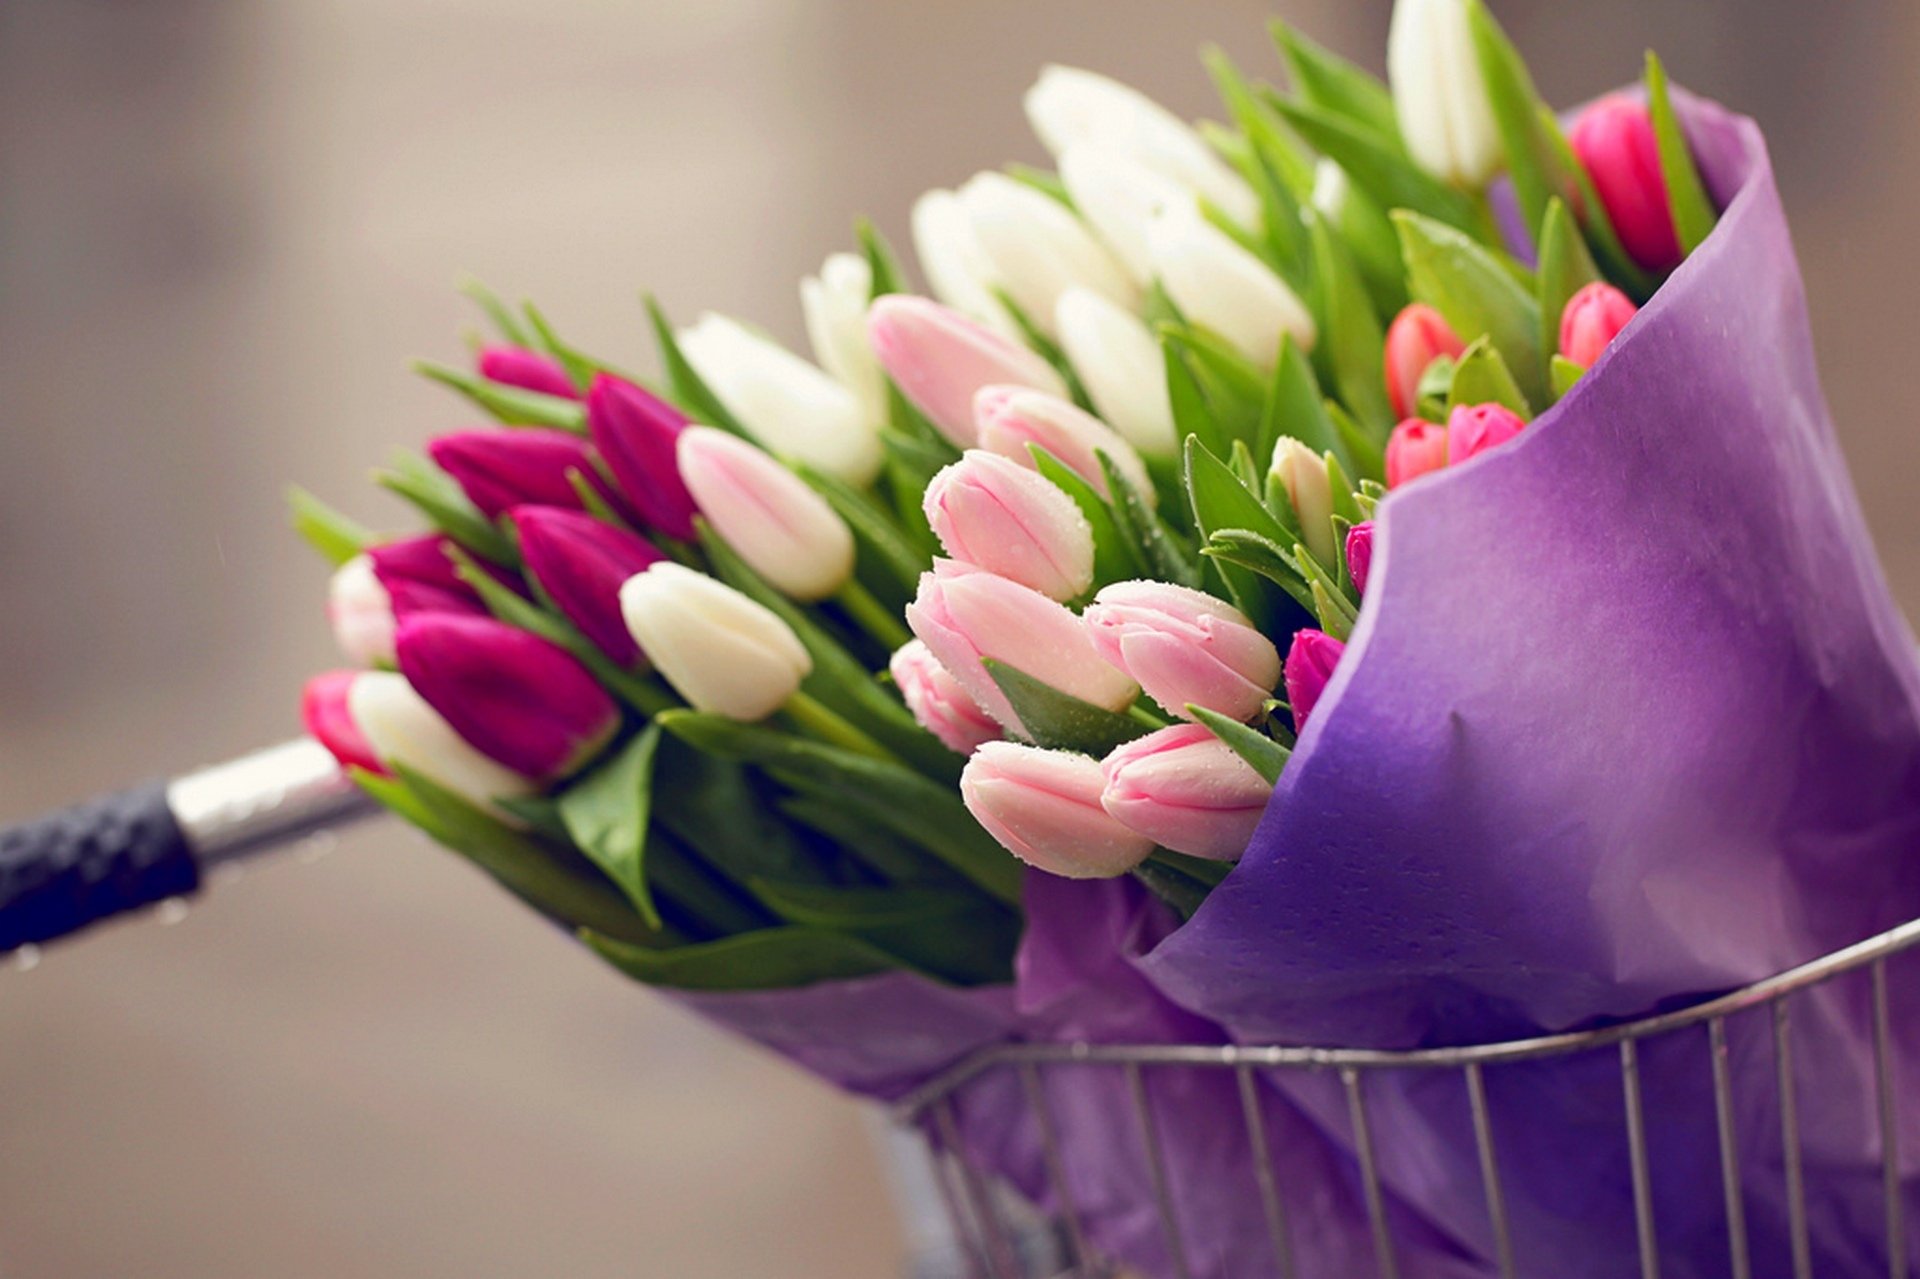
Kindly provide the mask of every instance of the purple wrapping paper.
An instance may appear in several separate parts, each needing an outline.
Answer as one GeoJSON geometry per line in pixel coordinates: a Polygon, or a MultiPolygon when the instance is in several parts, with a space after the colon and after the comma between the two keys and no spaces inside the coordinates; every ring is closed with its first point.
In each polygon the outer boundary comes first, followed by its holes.
{"type": "MultiPolygon", "coordinates": [[[[1356,631],[1241,864],[1194,917],[1143,963],[1159,990],[1246,1041],[1392,1048],[1491,1041],[1627,1018],[1746,984],[1920,915],[1920,666],[1872,554],[1816,377],[1800,278],[1758,126],[1688,98],[1685,123],[1723,220],[1573,391],[1510,446],[1395,493],[1382,506],[1368,595],[1356,631]]],[[[1487,1079],[1522,1273],[1596,1277],[1638,1273],[1618,1059],[1611,1053],[1492,1070],[1487,1079]]],[[[1816,1275],[1886,1274],[1865,978],[1794,1001],[1816,1275]]],[[[1663,1272],[1670,1279],[1729,1273],[1705,1034],[1649,1045],[1643,1063],[1663,1272]]],[[[1488,1248],[1472,1127],[1458,1074],[1375,1076],[1368,1093],[1387,1182],[1441,1228],[1488,1248]]],[[[1755,1275],[1789,1273],[1773,1060],[1764,1013],[1729,1027],[1755,1275]]],[[[1908,1218],[1919,1222],[1920,1080],[1920,970],[1893,965],[1908,1218]]],[[[1281,1085],[1336,1138],[1346,1133],[1344,1102],[1323,1080],[1281,1085]]]]}

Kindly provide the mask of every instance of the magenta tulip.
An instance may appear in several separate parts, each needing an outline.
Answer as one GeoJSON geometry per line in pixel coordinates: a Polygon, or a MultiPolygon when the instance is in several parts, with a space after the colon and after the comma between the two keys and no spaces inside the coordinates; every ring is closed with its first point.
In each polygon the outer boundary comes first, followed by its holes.
{"type": "Polygon", "coordinates": [[[1287,698],[1297,730],[1302,729],[1332,677],[1345,648],[1344,643],[1316,629],[1304,628],[1295,634],[1286,659],[1284,669],[1287,698]]]}
{"type": "Polygon", "coordinates": [[[1513,411],[1497,403],[1485,403],[1477,405],[1456,407],[1450,415],[1447,431],[1447,461],[1449,465],[1458,465],[1511,440],[1523,430],[1525,422],[1513,411]]]}
{"type": "Polygon", "coordinates": [[[527,573],[566,618],[619,666],[632,668],[644,658],[624,620],[619,601],[620,588],[627,579],[666,557],[644,539],[586,514],[553,507],[517,507],[509,515],[517,531],[527,573]]]}
{"type": "Polygon", "coordinates": [[[1257,716],[1281,677],[1281,659],[1274,645],[1236,608],[1202,591],[1158,581],[1130,581],[1103,587],[1083,617],[1098,653],[1134,679],[1153,700],[1173,715],[1191,719],[1190,704],[1245,722],[1257,716]]]}
{"type": "Polygon", "coordinates": [[[1071,878],[1114,877],[1130,871],[1153,852],[1153,841],[1109,815],[1101,801],[1106,785],[1101,763],[1090,756],[1008,742],[987,742],[972,756],[963,772],[959,789],[970,812],[991,835],[1022,861],[1053,874],[1071,878]]]}
{"type": "Polygon", "coordinates": [[[1116,748],[1103,762],[1104,787],[1101,802],[1107,813],[1133,831],[1170,850],[1219,861],[1239,858],[1261,819],[1272,789],[1262,776],[1201,724],[1182,724],[1155,731],[1116,748]]]}
{"type": "Polygon", "coordinates": [[[1593,104],[1576,120],[1567,138],[1590,178],[1623,245],[1636,262],[1651,271],[1664,272],[1678,265],[1684,256],[1673,221],[1666,184],[1660,164],[1656,137],[1647,106],[1626,96],[1612,95],[1593,104]]]}
{"type": "Polygon", "coordinates": [[[1374,522],[1370,520],[1353,526],[1348,532],[1345,544],[1345,552],[1350,577],[1357,592],[1364,594],[1369,576],[1373,550],[1374,522]]]}
{"type": "Polygon", "coordinates": [[[564,366],[553,357],[523,348],[505,345],[491,345],[480,348],[476,361],[479,374],[485,379],[503,385],[568,399],[579,399],[578,392],[564,366]]]}
{"type": "Polygon", "coordinates": [[[1590,368],[1606,348],[1638,311],[1630,299],[1618,289],[1603,282],[1596,282],[1581,288],[1569,301],[1563,311],[1559,329],[1559,354],[1582,368],[1590,368]]]}
{"type": "Polygon", "coordinates": [[[916,721],[956,753],[971,754],[982,744],[1002,737],[1000,725],[976,702],[921,641],[913,640],[896,650],[889,663],[889,672],[916,721]]]}
{"type": "Polygon", "coordinates": [[[546,428],[526,427],[462,431],[434,438],[426,447],[433,461],[457,482],[468,498],[491,520],[515,506],[531,504],[580,509],[582,504],[569,476],[579,474],[611,504],[625,508],[599,474],[587,441],[567,432],[546,428]]]}
{"type": "Polygon", "coordinates": [[[677,441],[690,420],[677,409],[645,389],[618,378],[597,374],[588,395],[588,425],[593,443],[622,493],[645,524],[681,541],[693,539],[695,504],[681,478],[676,459],[677,441]]]}

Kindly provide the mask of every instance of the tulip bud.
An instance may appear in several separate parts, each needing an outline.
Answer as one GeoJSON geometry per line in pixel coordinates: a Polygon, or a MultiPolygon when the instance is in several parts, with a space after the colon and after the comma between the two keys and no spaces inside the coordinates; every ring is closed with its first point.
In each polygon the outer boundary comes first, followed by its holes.
{"type": "Polygon", "coordinates": [[[907,624],[978,704],[1010,731],[1029,737],[1012,706],[981,662],[990,657],[1069,695],[1113,711],[1129,705],[1139,690],[1132,680],[1100,658],[1079,618],[1064,606],[1027,587],[985,571],[948,560],[936,560],[933,570],[921,576],[918,595],[906,611],[907,624]]]}
{"type": "Polygon", "coordinates": [[[981,744],[998,739],[1002,730],[934,656],[924,643],[915,639],[895,650],[889,664],[890,673],[917,722],[958,754],[972,754],[981,744]]]}
{"type": "Polygon", "coordinates": [[[1330,475],[1325,458],[1294,438],[1283,436],[1276,442],[1269,474],[1280,482],[1300,527],[1304,545],[1321,565],[1330,568],[1337,565],[1338,546],[1332,520],[1333,508],[1330,475]]]}
{"type": "Polygon", "coordinates": [[[1348,531],[1345,547],[1349,575],[1356,592],[1364,594],[1369,576],[1373,546],[1374,522],[1369,520],[1355,525],[1348,531]]]}
{"type": "Polygon", "coordinates": [[[493,619],[427,614],[402,621],[396,633],[397,665],[409,684],[467,742],[487,757],[520,774],[545,783],[569,775],[597,754],[617,730],[621,715],[612,698],[577,659],[552,641],[493,619]]]}
{"type": "Polygon", "coordinates": [[[549,507],[519,507],[511,512],[527,573],[562,614],[617,665],[631,669],[644,659],[628,630],[620,610],[619,591],[625,581],[665,557],[643,538],[582,513],[549,507]]]}
{"type": "Polygon", "coordinates": [[[964,449],[977,444],[973,397],[982,386],[1013,383],[1064,397],[1069,391],[1054,367],[1033,351],[948,308],[923,298],[890,294],[875,301],[868,315],[868,333],[874,351],[900,390],[955,446],[964,449]]]}
{"type": "Polygon", "coordinates": [[[1655,133],[1646,105],[1616,94],[1602,99],[1585,110],[1569,131],[1568,140],[1590,179],[1624,247],[1636,262],[1650,271],[1664,272],[1678,265],[1684,256],[1673,221],[1655,133]]]}
{"type": "Polygon", "coordinates": [[[490,382],[569,399],[579,399],[575,385],[562,364],[550,356],[518,347],[502,345],[493,345],[480,348],[476,361],[479,374],[490,382]]]}
{"type": "Polygon", "coordinates": [[[1316,337],[1315,321],[1297,296],[1264,262],[1202,217],[1195,208],[1173,204],[1156,213],[1149,227],[1149,243],[1155,274],[1187,320],[1218,333],[1261,370],[1271,369],[1277,360],[1281,338],[1290,335],[1301,349],[1311,349],[1316,337]]]}
{"type": "Polygon", "coordinates": [[[495,519],[514,506],[532,504],[580,509],[581,502],[569,475],[578,472],[616,508],[625,506],[601,478],[586,440],[567,432],[535,427],[462,431],[431,440],[426,448],[433,461],[456,481],[470,500],[489,519],[495,519]]]}
{"type": "Polygon", "coordinates": [[[1206,592],[1164,582],[1130,581],[1103,587],[1083,617],[1099,655],[1137,681],[1149,697],[1174,716],[1192,718],[1187,706],[1195,705],[1244,722],[1257,716],[1281,676],[1281,659],[1275,646],[1238,610],[1206,592]]]}
{"type": "Polygon", "coordinates": [[[1559,351],[1562,356],[1583,368],[1589,368],[1638,311],[1635,305],[1617,288],[1602,282],[1595,282],[1580,289],[1568,302],[1562,314],[1559,330],[1559,351]]]}
{"type": "Polygon", "coordinates": [[[1000,285],[1032,324],[1051,334],[1057,300],[1068,288],[1088,287],[1122,305],[1136,306],[1139,293],[1121,266],[1068,207],[1031,186],[1000,173],[988,172],[977,175],[962,186],[957,195],[979,242],[994,265],[1000,285]]]}
{"type": "Polygon", "coordinates": [[[344,656],[362,667],[392,662],[395,621],[390,598],[378,579],[369,556],[362,554],[352,557],[336,569],[329,581],[327,616],[336,644],[344,656]]]}
{"type": "Polygon", "coordinates": [[[690,420],[679,410],[643,388],[611,375],[597,374],[589,391],[587,420],[592,441],[614,479],[644,523],[675,539],[688,540],[694,536],[694,503],[680,479],[675,462],[676,441],[690,420]]]}
{"type": "Polygon", "coordinates": [[[813,601],[835,594],[852,576],[856,549],[850,530],[832,506],[792,471],[747,441],[712,427],[693,427],[680,437],[678,460],[679,471],[704,516],[723,540],[776,589],[798,600],[813,601]]]}
{"type": "Polygon", "coordinates": [[[1030,468],[1036,467],[1030,446],[1038,445],[1106,496],[1112,497],[1098,456],[1104,453],[1145,503],[1152,505],[1158,500],[1146,467],[1130,443],[1100,421],[1060,396],[1009,386],[988,386],[982,389],[974,401],[979,447],[1030,468]]]}
{"type": "Polygon", "coordinates": [[[951,558],[1016,581],[1058,601],[1082,595],[1093,583],[1094,547],[1091,526],[1071,497],[1041,475],[1006,458],[981,450],[972,450],[934,476],[924,493],[923,508],[933,532],[951,558]]]}
{"type": "Polygon", "coordinates": [[[389,672],[359,672],[347,690],[346,706],[349,717],[382,765],[403,767],[463,798],[510,825],[520,825],[519,820],[498,807],[495,800],[529,796],[537,789],[532,781],[476,751],[401,675],[389,672]]]}
{"type": "MultiPolygon", "coordinates": [[[[479,593],[459,577],[449,553],[454,543],[443,535],[421,535],[369,547],[366,556],[381,587],[385,590],[394,620],[404,620],[415,613],[432,612],[482,614],[486,611],[479,593]]],[[[505,572],[488,566],[497,581],[514,588],[519,588],[505,572]]]]}
{"type": "Polygon", "coordinates": [[[1496,402],[1456,407],[1448,419],[1448,465],[1457,465],[1510,440],[1520,433],[1526,423],[1511,410],[1496,402]]]}
{"type": "Polygon", "coordinates": [[[1059,175],[1080,214],[1087,220],[1137,283],[1151,282],[1154,271],[1148,240],[1150,222],[1159,209],[1175,204],[1193,205],[1196,196],[1189,189],[1152,171],[1118,150],[1104,145],[1083,143],[1068,148],[1059,158],[1059,175]]]}
{"type": "Polygon", "coordinates": [[[1201,724],[1181,724],[1153,732],[1115,748],[1102,763],[1104,786],[1101,802],[1106,812],[1132,830],[1173,851],[1215,860],[1235,860],[1243,853],[1265,811],[1272,789],[1262,776],[1201,724]]]}
{"type": "Polygon", "coordinates": [[[1079,145],[1092,144],[1120,151],[1138,164],[1208,199],[1238,224],[1251,227],[1258,225],[1259,201],[1250,188],[1192,128],[1166,108],[1128,86],[1096,73],[1050,64],[1025,96],[1024,105],[1030,124],[1049,151],[1058,158],[1079,145]]]}
{"type": "Polygon", "coordinates": [[[818,275],[804,279],[799,287],[809,341],[818,364],[857,395],[870,422],[885,422],[888,408],[884,375],[867,339],[866,317],[872,297],[872,270],[866,259],[853,253],[830,254],[818,275]]]}
{"type": "Polygon", "coordinates": [[[1409,418],[1398,425],[1390,436],[1385,453],[1385,475],[1388,488],[1393,489],[1429,473],[1443,468],[1447,463],[1448,427],[1417,418],[1409,418]]]}
{"type": "Polygon", "coordinates": [[[746,723],[765,719],[791,699],[812,667],[811,656],[793,632],[773,611],[717,580],[673,562],[661,562],[628,580],[619,593],[622,611],[630,631],[664,678],[696,709],[746,723]]]}
{"type": "Polygon", "coordinates": [[[1101,805],[1105,781],[1100,762],[1090,756],[1008,742],[987,742],[976,751],[961,775],[960,788],[965,805],[984,829],[1023,862],[1049,873],[1070,878],[1112,878],[1126,873],[1150,856],[1154,843],[1116,820],[1101,805]]]}
{"type": "Polygon", "coordinates": [[[1427,304],[1415,302],[1403,308],[1389,327],[1385,341],[1384,370],[1386,387],[1395,416],[1405,419],[1414,416],[1418,409],[1420,381],[1431,363],[1442,355],[1458,359],[1465,346],[1437,310],[1427,304]]]}
{"type": "Polygon", "coordinates": [[[1502,163],[1503,147],[1475,49],[1466,0],[1397,0],[1389,29],[1387,62],[1397,119],[1408,153],[1427,172],[1459,187],[1480,188],[1502,163]]]}
{"type": "Polygon", "coordinates": [[[719,400],[763,446],[850,483],[863,486],[874,479],[884,460],[877,419],[868,413],[859,395],[820,369],[758,333],[726,317],[708,314],[677,336],[684,355],[719,400]]]}
{"type": "Polygon", "coordinates": [[[938,188],[923,194],[912,207],[910,225],[916,255],[931,292],[940,302],[1005,337],[1018,341],[1022,333],[995,291],[1001,287],[993,261],[981,244],[955,192],[938,188]]]}
{"type": "Polygon", "coordinates": [[[1138,316],[1090,290],[1073,289],[1062,295],[1055,313],[1060,343],[1100,417],[1143,455],[1171,459],[1179,453],[1179,442],[1167,385],[1165,361],[1157,339],[1138,316]]]}
{"type": "Polygon", "coordinates": [[[301,700],[301,719],[306,731],[329,751],[343,769],[357,768],[383,775],[387,770],[349,712],[348,699],[352,685],[364,672],[352,670],[335,670],[316,675],[306,683],[301,700]]]}
{"type": "Polygon", "coordinates": [[[1302,729],[1331,678],[1345,648],[1344,643],[1316,629],[1306,628],[1295,633],[1284,666],[1287,697],[1297,731],[1302,729]]]}

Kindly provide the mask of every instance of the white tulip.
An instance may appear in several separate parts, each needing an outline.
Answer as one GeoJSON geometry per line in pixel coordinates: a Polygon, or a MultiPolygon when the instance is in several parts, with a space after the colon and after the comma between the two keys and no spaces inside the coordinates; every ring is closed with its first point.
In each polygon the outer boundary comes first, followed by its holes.
{"type": "Polygon", "coordinates": [[[1158,340],[1138,316],[1089,290],[1075,289],[1063,294],[1055,311],[1060,343],[1100,417],[1144,455],[1166,459],[1177,455],[1179,442],[1168,392],[1164,357],[1158,340]]]}
{"type": "Polygon", "coordinates": [[[1301,527],[1304,545],[1323,566],[1331,571],[1338,566],[1338,552],[1332,520],[1332,498],[1329,471],[1325,459],[1294,437],[1282,437],[1275,446],[1269,474],[1278,479],[1301,527]]]}
{"type": "Polygon", "coordinates": [[[1002,174],[988,172],[977,175],[962,186],[957,196],[981,247],[985,250],[1006,293],[1033,324],[1050,333],[1057,298],[1070,287],[1089,287],[1122,305],[1138,306],[1139,292],[1120,264],[1073,212],[1058,201],[1028,185],[1002,174]]]}
{"type": "Polygon", "coordinates": [[[1058,158],[1080,143],[1095,143],[1123,151],[1144,166],[1207,198],[1240,225],[1257,226],[1260,202],[1248,185],[1191,127],[1167,109],[1129,86],[1090,71],[1054,65],[1046,67],[1023,101],[1029,121],[1044,145],[1058,158]]]}
{"type": "Polygon", "coordinates": [[[1084,143],[1069,147],[1059,158],[1059,173],[1080,213],[1089,222],[1138,283],[1151,281],[1153,270],[1147,235],[1151,220],[1160,209],[1176,203],[1194,205],[1196,197],[1189,189],[1143,166],[1123,152],[1102,144],[1084,143]]]}
{"type": "Polygon", "coordinates": [[[677,335],[682,352],[715,395],[754,437],[770,449],[856,485],[868,484],[878,473],[884,459],[877,419],[871,416],[856,393],[825,372],[762,335],[727,317],[709,314],[677,335]]]}
{"type": "Polygon", "coordinates": [[[537,792],[536,783],[478,752],[396,672],[364,672],[355,677],[345,699],[349,716],[377,757],[388,766],[401,766],[458,795],[507,824],[520,827],[524,822],[495,805],[496,800],[529,796],[537,792]]]}
{"type": "Polygon", "coordinates": [[[993,261],[982,246],[959,199],[951,190],[937,189],[924,193],[914,204],[911,214],[911,233],[921,270],[934,296],[945,305],[1017,341],[1021,331],[995,292],[1001,286],[993,261]]]}
{"type": "Polygon", "coordinates": [[[622,614],[631,633],[660,673],[693,708],[745,723],[763,720],[789,702],[812,667],[810,655],[786,623],[766,607],[717,580],[673,562],[663,561],[625,581],[619,593],[622,614]]]}
{"type": "Polygon", "coordinates": [[[1400,133],[1412,158],[1432,175],[1461,187],[1479,188],[1492,176],[1504,157],[1501,139],[1475,51],[1466,0],[1397,0],[1389,31],[1387,63],[1400,133]]]}
{"type": "Polygon", "coordinates": [[[1316,163],[1314,183],[1311,194],[1311,205],[1326,220],[1337,225],[1351,190],[1350,180],[1342,166],[1323,157],[1316,163]]]}
{"type": "Polygon", "coordinates": [[[1310,349],[1316,337],[1315,323],[1304,304],[1264,262],[1192,209],[1172,207],[1160,211],[1149,228],[1149,240],[1157,277],[1187,319],[1219,334],[1262,370],[1274,366],[1282,336],[1289,334],[1302,349],[1310,349]]]}
{"type": "Polygon", "coordinates": [[[393,663],[395,659],[395,621],[389,594],[377,578],[371,557],[360,553],[345,562],[331,576],[328,592],[327,614],[336,643],[346,657],[357,665],[368,666],[393,663]]]}
{"type": "Polygon", "coordinates": [[[853,574],[856,547],[850,530],[830,504],[797,475],[752,444],[724,430],[696,425],[681,432],[676,445],[677,467],[682,480],[704,516],[723,540],[776,589],[797,600],[814,601],[835,594],[853,574]]]}
{"type": "Polygon", "coordinates": [[[865,257],[850,253],[835,253],[826,259],[818,275],[804,279],[800,286],[802,306],[810,343],[817,363],[857,395],[870,421],[884,422],[887,411],[886,386],[882,371],[866,339],[866,315],[872,296],[872,271],[865,257]]]}

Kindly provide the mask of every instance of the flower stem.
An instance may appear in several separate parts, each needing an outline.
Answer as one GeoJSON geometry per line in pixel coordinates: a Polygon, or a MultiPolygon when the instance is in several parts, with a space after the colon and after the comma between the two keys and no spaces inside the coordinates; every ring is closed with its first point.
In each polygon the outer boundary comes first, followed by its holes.
{"type": "Polygon", "coordinates": [[[909,642],[912,637],[900,618],[884,606],[855,578],[850,578],[835,597],[851,618],[871,636],[890,650],[896,649],[909,642]]]}
{"type": "Polygon", "coordinates": [[[1136,701],[1127,708],[1125,714],[1137,722],[1155,729],[1168,727],[1168,721],[1163,718],[1136,701]]]}
{"type": "Polygon", "coordinates": [[[898,763],[897,757],[838,713],[804,692],[796,691],[783,708],[788,715],[802,730],[828,744],[891,763],[898,763]]]}

